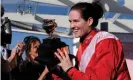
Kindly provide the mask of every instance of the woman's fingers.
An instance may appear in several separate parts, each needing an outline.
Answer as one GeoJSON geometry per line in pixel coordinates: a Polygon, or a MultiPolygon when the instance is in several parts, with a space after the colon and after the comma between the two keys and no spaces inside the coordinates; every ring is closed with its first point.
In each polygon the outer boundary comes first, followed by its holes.
{"type": "Polygon", "coordinates": [[[17,48],[21,49],[21,47],[22,49],[24,45],[23,42],[19,42],[17,45],[17,48]]]}
{"type": "Polygon", "coordinates": [[[64,59],[65,59],[65,56],[63,52],[59,49],[57,49],[58,52],[60,56],[64,59]]]}
{"type": "Polygon", "coordinates": [[[57,49],[56,56],[57,56],[61,59],[67,60],[65,59],[70,60],[68,50],[67,52],[65,48],[63,51],[63,52],[59,49],[57,49]]]}
{"type": "Polygon", "coordinates": [[[64,52],[66,59],[70,60],[69,54],[67,50],[65,48],[64,52]]]}
{"type": "Polygon", "coordinates": [[[58,48],[56,53],[55,51],[55,54],[58,58],[60,61],[61,62],[57,65],[61,66],[64,71],[66,71],[71,67],[73,67],[72,63],[69,57],[69,55],[67,51],[68,50],[64,50],[63,52],[59,49],[58,48]]]}
{"type": "Polygon", "coordinates": [[[56,51],[55,53],[56,56],[61,62],[62,58],[56,51]]]}

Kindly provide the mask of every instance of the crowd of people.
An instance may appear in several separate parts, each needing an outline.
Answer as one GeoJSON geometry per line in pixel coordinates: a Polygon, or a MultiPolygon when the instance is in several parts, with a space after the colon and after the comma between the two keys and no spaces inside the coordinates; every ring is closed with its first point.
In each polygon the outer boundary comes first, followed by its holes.
{"type": "Polygon", "coordinates": [[[122,45],[119,39],[114,35],[108,32],[98,30],[96,27],[100,18],[103,17],[104,11],[101,4],[98,2],[89,3],[85,2],[81,2],[72,6],[69,13],[69,17],[70,27],[72,30],[73,34],[75,38],[80,38],[79,44],[80,43],[77,53],[75,57],[76,63],[76,65],[74,65],[69,54],[73,54],[66,50],[57,49],[56,53],[55,51],[54,53],[55,57],[59,59],[60,63],[56,65],[59,69],[58,70],[60,74],[56,74],[56,70],[52,69],[52,70],[47,68],[49,67],[43,65],[39,65],[39,64],[35,59],[38,55],[38,48],[41,43],[41,42],[38,37],[32,36],[28,36],[24,38],[23,42],[19,42],[13,50],[8,58],[4,58],[4,57],[5,56],[1,55],[2,80],[54,80],[131,80],[127,66],[124,56],[123,51],[122,45]],[[26,60],[23,60],[22,55],[25,50],[26,56],[26,60]],[[63,73],[63,76],[59,76],[62,75],[63,73]]]}

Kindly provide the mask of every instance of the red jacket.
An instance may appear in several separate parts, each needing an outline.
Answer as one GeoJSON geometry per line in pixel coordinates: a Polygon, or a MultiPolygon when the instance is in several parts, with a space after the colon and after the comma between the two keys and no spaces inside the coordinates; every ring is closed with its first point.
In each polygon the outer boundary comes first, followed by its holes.
{"type": "Polygon", "coordinates": [[[107,32],[101,31],[92,30],[82,42],[80,42],[80,46],[77,53],[77,57],[79,64],[79,70],[75,68],[70,69],[68,72],[68,76],[73,80],[131,80],[127,67],[127,65],[124,56],[122,46],[118,38],[115,36],[107,32]]]}

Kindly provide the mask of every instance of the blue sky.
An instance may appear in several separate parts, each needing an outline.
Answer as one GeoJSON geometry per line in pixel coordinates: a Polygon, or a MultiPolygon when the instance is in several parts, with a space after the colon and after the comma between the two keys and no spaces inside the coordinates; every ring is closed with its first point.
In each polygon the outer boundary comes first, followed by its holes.
{"type": "MultiPolygon", "coordinates": [[[[39,3],[37,9],[37,13],[42,14],[47,14],[62,15],[68,15],[68,12],[70,8],[65,6],[51,5],[49,4],[39,3]]],[[[20,7],[26,10],[28,7],[28,5],[31,5],[32,9],[32,13],[34,13],[35,3],[31,2],[26,2],[25,7],[24,7],[23,3],[24,5],[24,0],[2,0],[1,2],[4,7],[6,12],[16,12],[17,6],[18,5],[22,6],[20,7]]],[[[48,36],[42,35],[38,35],[32,34],[13,32],[12,41],[12,45],[11,43],[10,48],[13,48],[16,44],[18,42],[23,40],[24,38],[25,37],[29,35],[33,35],[39,37],[41,40],[47,37],[48,36]]],[[[61,39],[61,40],[67,43],[70,47],[70,51],[72,52],[72,48],[73,44],[72,43],[72,39],[62,38],[61,39]]],[[[133,15],[121,14],[119,18],[124,19],[133,19],[133,15]]],[[[106,18],[111,18],[117,13],[107,12],[106,12],[105,15],[106,18]]],[[[123,6],[125,2],[123,1],[125,0],[118,0],[118,4],[121,6],[123,6]]]]}

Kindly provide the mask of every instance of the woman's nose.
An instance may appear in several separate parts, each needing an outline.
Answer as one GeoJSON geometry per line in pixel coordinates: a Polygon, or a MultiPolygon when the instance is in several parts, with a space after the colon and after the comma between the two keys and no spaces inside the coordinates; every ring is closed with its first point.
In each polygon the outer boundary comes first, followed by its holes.
{"type": "Polygon", "coordinates": [[[75,27],[73,23],[70,24],[71,29],[73,29],[75,27]]]}

